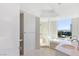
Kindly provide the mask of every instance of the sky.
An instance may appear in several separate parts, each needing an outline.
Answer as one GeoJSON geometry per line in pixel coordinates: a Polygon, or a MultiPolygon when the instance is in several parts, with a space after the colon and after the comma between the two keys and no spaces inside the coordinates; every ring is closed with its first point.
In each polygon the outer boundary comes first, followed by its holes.
{"type": "Polygon", "coordinates": [[[71,19],[72,18],[68,17],[64,19],[62,18],[57,21],[57,29],[60,30],[64,30],[62,29],[69,30],[70,30],[71,26],[70,28],[71,20],[71,19]]]}

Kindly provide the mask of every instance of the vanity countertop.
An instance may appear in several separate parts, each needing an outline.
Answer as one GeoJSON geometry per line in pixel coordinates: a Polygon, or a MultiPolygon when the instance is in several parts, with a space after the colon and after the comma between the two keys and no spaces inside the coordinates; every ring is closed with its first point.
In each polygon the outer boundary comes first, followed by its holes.
{"type": "Polygon", "coordinates": [[[77,48],[73,49],[69,49],[62,47],[62,44],[58,44],[60,45],[57,45],[55,49],[57,50],[70,56],[79,56],[79,50],[75,49],[77,48]]]}

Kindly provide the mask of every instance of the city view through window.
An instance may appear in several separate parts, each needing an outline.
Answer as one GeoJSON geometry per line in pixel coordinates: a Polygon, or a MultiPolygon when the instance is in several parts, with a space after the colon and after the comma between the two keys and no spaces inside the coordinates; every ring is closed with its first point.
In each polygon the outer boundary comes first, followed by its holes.
{"type": "Polygon", "coordinates": [[[72,29],[71,31],[72,27],[71,18],[66,18],[64,19],[59,19],[57,22],[58,35],[59,38],[69,38],[67,37],[71,38],[72,34],[72,29]]]}

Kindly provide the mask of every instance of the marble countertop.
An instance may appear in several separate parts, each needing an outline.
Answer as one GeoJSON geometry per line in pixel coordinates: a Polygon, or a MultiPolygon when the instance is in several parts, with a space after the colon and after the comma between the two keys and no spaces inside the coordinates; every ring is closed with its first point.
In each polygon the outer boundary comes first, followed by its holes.
{"type": "Polygon", "coordinates": [[[61,44],[57,45],[55,49],[57,50],[70,56],[79,56],[79,50],[75,49],[77,48],[73,49],[68,49],[61,46],[64,44],[59,43],[61,44]]]}

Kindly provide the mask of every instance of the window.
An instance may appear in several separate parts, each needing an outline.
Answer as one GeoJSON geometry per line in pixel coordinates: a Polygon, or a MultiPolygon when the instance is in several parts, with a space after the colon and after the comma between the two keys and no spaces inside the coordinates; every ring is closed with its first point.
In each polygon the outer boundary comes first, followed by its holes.
{"type": "Polygon", "coordinates": [[[64,19],[62,18],[58,19],[57,24],[58,36],[60,38],[68,38],[69,37],[70,38],[72,34],[72,31],[71,26],[72,26],[71,22],[71,18],[69,17],[65,18],[64,19]]]}

